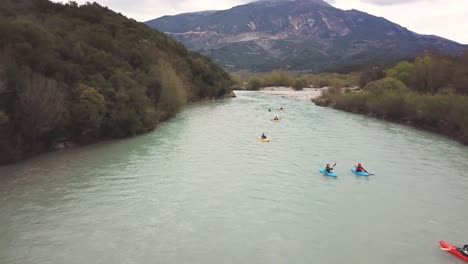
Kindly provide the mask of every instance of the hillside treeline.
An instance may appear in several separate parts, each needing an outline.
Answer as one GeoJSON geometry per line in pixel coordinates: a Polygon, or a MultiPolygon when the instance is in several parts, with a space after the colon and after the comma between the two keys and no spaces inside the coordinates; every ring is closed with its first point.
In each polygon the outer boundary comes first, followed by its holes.
{"type": "Polygon", "coordinates": [[[143,24],[127,18],[95,3],[78,6],[74,1],[64,4],[51,2],[47,0],[1,0],[0,8],[0,163],[15,161],[33,154],[47,150],[63,142],[89,143],[104,138],[118,138],[145,132],[154,129],[159,122],[174,115],[185,102],[206,98],[222,97],[233,86],[230,77],[206,57],[190,52],[182,45],[164,34],[149,28],[143,24]]]}
{"type": "Polygon", "coordinates": [[[436,54],[430,54],[416,58],[414,61],[402,61],[395,66],[385,71],[375,68],[362,73],[360,80],[363,89],[358,92],[351,92],[341,89],[331,89],[315,102],[320,105],[329,105],[342,110],[365,114],[385,119],[409,124],[426,129],[448,135],[468,145],[468,51],[457,57],[449,57],[436,54]]]}
{"type": "Polygon", "coordinates": [[[268,73],[246,74],[233,74],[232,78],[235,80],[237,89],[250,90],[258,90],[261,88],[268,87],[281,86],[290,87],[296,90],[301,90],[304,88],[312,86],[317,87],[351,87],[357,85],[359,82],[359,75],[353,73],[347,74],[331,73],[309,74],[303,74],[276,70],[268,73]]]}

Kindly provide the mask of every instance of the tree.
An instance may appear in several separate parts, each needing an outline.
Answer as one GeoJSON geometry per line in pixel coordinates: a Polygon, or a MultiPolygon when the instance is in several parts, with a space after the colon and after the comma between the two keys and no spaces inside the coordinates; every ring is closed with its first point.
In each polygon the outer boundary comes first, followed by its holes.
{"type": "Polygon", "coordinates": [[[415,72],[413,77],[411,81],[411,85],[410,86],[418,91],[423,92],[432,92],[433,88],[432,87],[433,83],[432,82],[433,62],[432,58],[428,55],[422,57],[418,57],[415,61],[415,72]]]}
{"type": "Polygon", "coordinates": [[[65,105],[65,99],[64,86],[53,80],[49,79],[35,73],[25,81],[19,94],[18,107],[18,116],[20,117],[22,130],[24,137],[31,143],[36,143],[41,138],[47,141],[53,140],[51,132],[56,132],[63,127],[66,112],[65,105]]]}
{"type": "Polygon", "coordinates": [[[9,118],[7,114],[5,112],[1,111],[0,112],[0,126],[7,124],[9,122],[9,118]]]}
{"type": "Polygon", "coordinates": [[[295,90],[301,90],[305,87],[307,86],[307,81],[303,78],[299,78],[295,80],[294,79],[293,85],[292,85],[295,90]]]}
{"type": "Polygon", "coordinates": [[[366,86],[370,82],[382,79],[386,77],[386,73],[381,68],[377,67],[373,67],[373,68],[363,72],[360,77],[359,84],[361,88],[366,86]]]}
{"type": "Polygon", "coordinates": [[[263,83],[261,79],[257,77],[254,77],[250,78],[247,84],[247,90],[258,90],[261,86],[262,88],[263,83]]]}
{"type": "Polygon", "coordinates": [[[386,91],[392,91],[403,92],[408,91],[408,89],[405,84],[394,78],[388,77],[383,79],[369,83],[364,89],[364,90],[368,91],[373,94],[381,94],[386,91]]]}
{"type": "Polygon", "coordinates": [[[107,111],[106,102],[104,96],[100,94],[97,90],[91,87],[81,84],[79,90],[78,101],[73,109],[73,115],[76,122],[78,126],[77,128],[80,132],[80,137],[90,138],[94,138],[99,136],[100,129],[102,122],[103,118],[107,111]]]}
{"type": "Polygon", "coordinates": [[[468,51],[465,51],[456,61],[456,65],[454,68],[454,73],[453,77],[454,81],[453,85],[458,93],[466,95],[468,95],[468,51]]]}
{"type": "Polygon", "coordinates": [[[406,61],[401,61],[401,62],[396,65],[396,66],[392,68],[387,71],[387,76],[390,77],[394,78],[399,80],[407,85],[410,85],[412,79],[415,73],[415,65],[406,61]]]}
{"type": "Polygon", "coordinates": [[[184,91],[183,83],[170,64],[162,61],[157,67],[156,71],[160,78],[160,85],[161,89],[159,101],[159,105],[162,110],[168,115],[172,115],[185,103],[187,99],[187,95],[185,89],[184,91]]]}

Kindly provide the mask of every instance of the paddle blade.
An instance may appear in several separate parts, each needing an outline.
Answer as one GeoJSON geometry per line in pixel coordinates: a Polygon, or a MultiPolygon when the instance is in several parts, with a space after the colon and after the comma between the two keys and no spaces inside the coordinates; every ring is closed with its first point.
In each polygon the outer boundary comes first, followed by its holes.
{"type": "Polygon", "coordinates": [[[441,247],[440,249],[443,251],[450,251],[450,248],[445,248],[441,247]]]}

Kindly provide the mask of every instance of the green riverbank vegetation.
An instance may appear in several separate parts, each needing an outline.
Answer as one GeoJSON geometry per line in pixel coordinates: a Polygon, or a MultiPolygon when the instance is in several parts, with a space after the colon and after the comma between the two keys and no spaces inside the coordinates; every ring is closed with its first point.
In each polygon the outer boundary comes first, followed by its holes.
{"type": "Polygon", "coordinates": [[[46,0],[2,0],[0,10],[0,163],[12,162],[72,142],[84,144],[104,139],[125,137],[152,130],[162,121],[174,115],[186,102],[209,98],[219,98],[232,91],[233,82],[228,74],[206,57],[189,51],[182,45],[164,34],[149,28],[143,24],[127,18],[95,3],[88,3],[80,6],[72,1],[66,4],[56,3],[46,0]]]}
{"type": "Polygon", "coordinates": [[[332,73],[310,74],[304,74],[292,72],[280,71],[273,71],[273,72],[257,74],[232,74],[232,78],[236,83],[236,89],[245,90],[258,90],[265,87],[281,86],[290,87],[296,90],[301,90],[308,87],[352,87],[359,84],[359,74],[344,74],[332,73]]]}
{"type": "Polygon", "coordinates": [[[457,57],[449,57],[436,54],[430,54],[416,58],[414,61],[402,61],[392,68],[385,71],[375,68],[361,74],[360,82],[363,86],[362,90],[351,92],[345,89],[336,88],[330,89],[319,98],[313,101],[318,105],[334,107],[341,110],[368,115],[384,119],[408,124],[425,129],[447,135],[468,145],[468,52],[465,53],[457,57]]]}

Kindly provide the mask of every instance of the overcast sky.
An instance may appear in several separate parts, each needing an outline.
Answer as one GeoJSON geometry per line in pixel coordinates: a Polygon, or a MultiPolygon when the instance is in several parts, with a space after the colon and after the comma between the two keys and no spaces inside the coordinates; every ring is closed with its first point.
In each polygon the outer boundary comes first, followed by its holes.
{"type": "MultiPolygon", "coordinates": [[[[369,13],[374,15],[383,17],[420,34],[432,34],[447,38],[464,44],[468,44],[468,0],[325,0],[334,6],[341,9],[355,9],[369,13]]],[[[225,9],[252,1],[253,0],[93,0],[100,4],[134,19],[140,21],[145,21],[165,15],[172,15],[185,12],[190,12],[206,10],[220,10],[225,9]]],[[[86,0],[75,0],[80,4],[86,2],[86,0]]]]}

